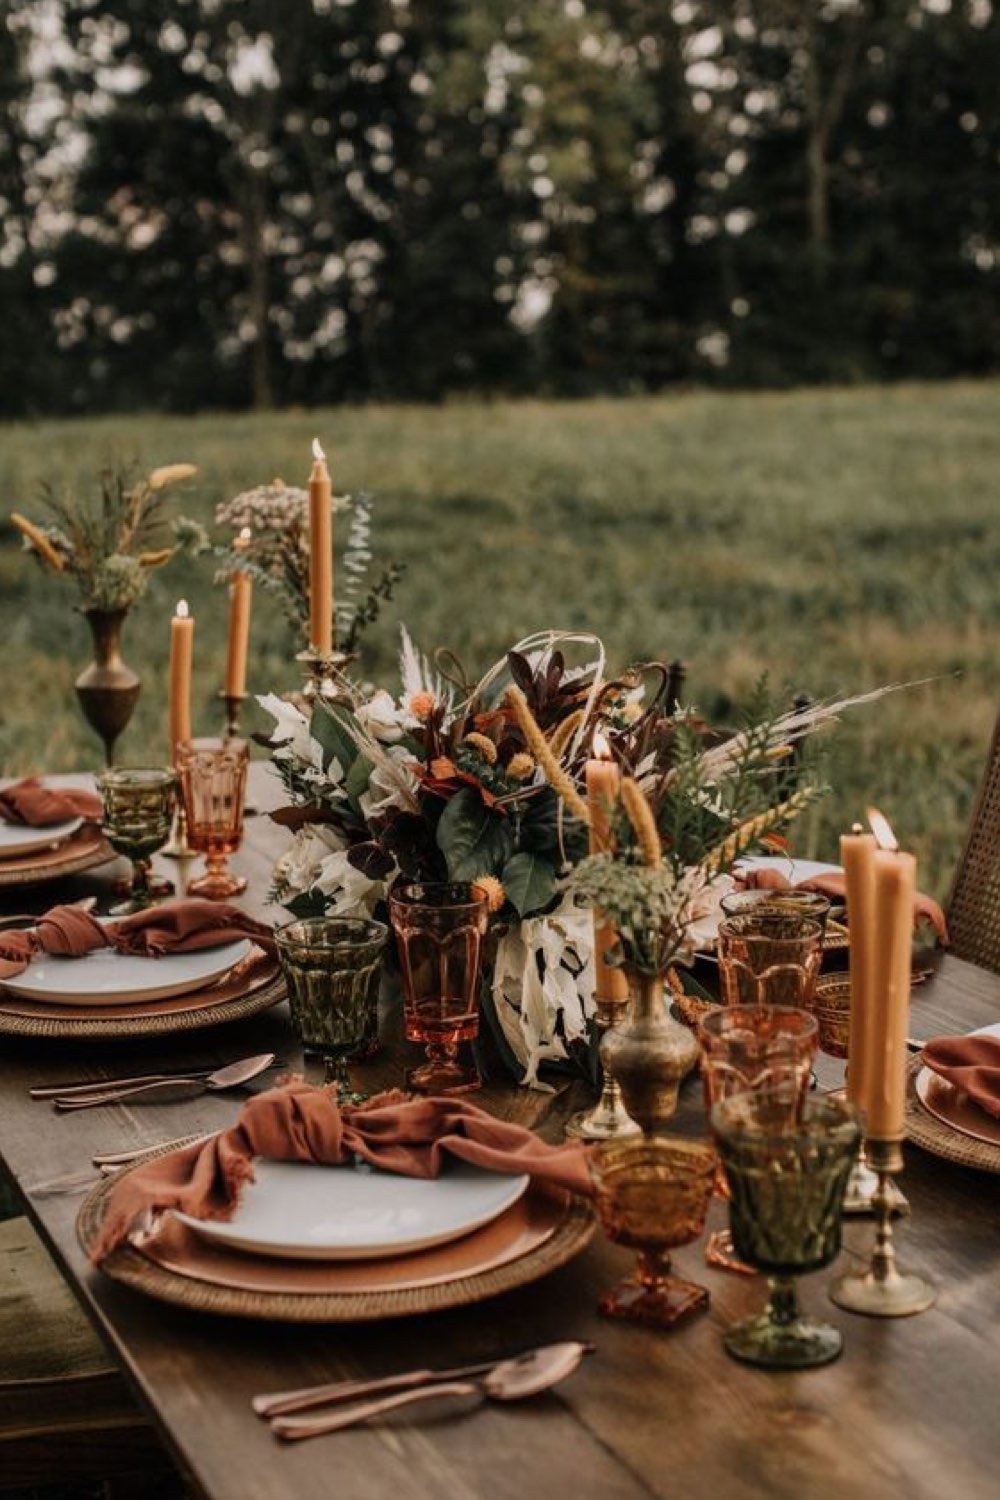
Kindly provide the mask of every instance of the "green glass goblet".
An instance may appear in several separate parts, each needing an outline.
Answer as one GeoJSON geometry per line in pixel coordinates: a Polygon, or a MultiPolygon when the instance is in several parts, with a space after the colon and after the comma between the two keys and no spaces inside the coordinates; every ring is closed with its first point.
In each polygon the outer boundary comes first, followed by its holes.
{"type": "Polygon", "coordinates": [[[172,882],[151,875],[150,856],[165,844],[169,835],[175,805],[176,777],[171,768],[109,768],[98,776],[97,785],[103,800],[102,833],[115,851],[128,857],[132,863],[131,877],[119,887],[126,898],[111,908],[111,915],[120,916],[140,911],[173,892],[172,882]]]}
{"type": "Polygon", "coordinates": [[[306,1052],[321,1055],[326,1065],[325,1081],[336,1084],[340,1103],[362,1103],[369,1095],[353,1087],[346,1068],[349,1058],[369,1053],[377,1034],[377,1003],[383,955],[388,930],[384,924],[368,919],[333,917],[295,920],[275,930],[278,953],[286,983],[292,1019],[306,1052]]]}
{"type": "Polygon", "coordinates": [[[768,1276],[769,1298],[765,1312],[731,1326],[722,1337],[727,1352],[736,1359],[759,1366],[778,1368],[808,1368],[828,1363],[841,1353],[842,1339],[839,1329],[804,1315],[799,1306],[795,1277],[828,1266],[840,1249],[841,1215],[846,1183],[861,1139],[857,1111],[844,1100],[831,1097],[796,1099],[794,1088],[783,1085],[753,1093],[741,1093],[717,1101],[711,1110],[711,1123],[730,1191],[730,1221],[736,1255],[768,1276]]]}

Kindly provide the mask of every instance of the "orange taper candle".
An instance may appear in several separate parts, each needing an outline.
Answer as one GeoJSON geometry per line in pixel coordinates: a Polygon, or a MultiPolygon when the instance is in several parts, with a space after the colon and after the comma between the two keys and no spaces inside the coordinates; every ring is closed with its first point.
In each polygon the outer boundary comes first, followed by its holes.
{"type": "Polygon", "coordinates": [[[916,858],[911,854],[899,852],[889,824],[874,808],[868,814],[879,847],[874,853],[874,905],[877,940],[869,1033],[874,1039],[871,1071],[866,1086],[866,1098],[860,1101],[867,1118],[867,1136],[879,1140],[903,1139],[907,1059],[906,1038],[910,1005],[913,914],[916,886],[916,858]]]}
{"type": "MultiPolygon", "coordinates": [[[[585,771],[587,798],[590,815],[590,852],[599,852],[612,848],[611,814],[620,796],[620,771],[610,754],[606,742],[599,731],[594,740],[594,756],[587,761],[585,771]]],[[[627,979],[620,967],[608,967],[602,955],[618,940],[615,928],[604,920],[601,914],[594,910],[595,993],[598,1000],[619,1002],[628,999],[627,979]]]]}
{"type": "Polygon", "coordinates": [[[186,600],[179,600],[171,625],[170,655],[168,687],[168,727],[171,755],[173,756],[178,742],[191,739],[191,688],[193,657],[194,619],[190,614],[186,600]]]}
{"type": "MultiPolygon", "coordinates": [[[[231,573],[229,592],[230,603],[228,644],[224,691],[227,697],[241,698],[245,692],[252,595],[252,579],[244,569],[237,568],[231,573]]],[[[249,544],[250,536],[249,528],[244,528],[234,545],[236,551],[245,551],[249,544]]]]}
{"type": "Polygon", "coordinates": [[[872,1017],[872,997],[876,943],[874,903],[875,897],[874,875],[875,837],[857,827],[840,838],[840,852],[845,874],[847,916],[850,944],[850,1015],[846,1088],[848,1100],[860,1107],[865,1096],[871,1065],[872,1039],[865,1030],[872,1017]]]}
{"type": "Polygon", "coordinates": [[[328,653],[333,649],[333,620],[334,598],[332,487],[325,454],[317,439],[313,439],[313,464],[309,480],[309,573],[310,645],[320,651],[328,653]]]}

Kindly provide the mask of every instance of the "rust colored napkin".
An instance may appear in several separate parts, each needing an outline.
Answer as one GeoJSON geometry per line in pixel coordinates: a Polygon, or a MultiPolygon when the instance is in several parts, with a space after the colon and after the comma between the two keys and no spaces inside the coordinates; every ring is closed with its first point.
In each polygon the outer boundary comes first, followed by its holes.
{"type": "MultiPolygon", "coordinates": [[[[914,899],[914,927],[922,920],[930,923],[941,942],[946,945],[949,940],[946,918],[940,906],[932,897],[918,891],[914,899]]],[[[835,901],[844,901],[846,897],[846,880],[843,872],[829,872],[796,883],[794,889],[818,892],[835,901]]],[[[765,867],[757,870],[748,870],[736,876],[745,889],[786,890],[793,888],[792,883],[780,870],[765,867]]]]}
{"type": "Polygon", "coordinates": [[[36,775],[23,779],[0,790],[0,818],[12,823],[36,827],[45,827],[79,817],[92,821],[100,821],[103,811],[102,798],[96,793],[78,789],[61,789],[44,786],[36,775]]]}
{"type": "Polygon", "coordinates": [[[245,1183],[253,1180],[253,1158],[343,1165],[357,1156],[384,1170],[419,1178],[437,1178],[447,1155],[487,1169],[511,1174],[526,1173],[535,1179],[584,1196],[591,1193],[584,1146],[578,1143],[549,1147],[527,1128],[499,1120],[469,1103],[443,1097],[413,1098],[397,1091],[385,1093],[360,1106],[338,1106],[335,1091],[295,1079],[249,1100],[234,1127],[130,1171],[112,1190],[92,1259],[97,1265],[135,1230],[151,1230],[158,1215],[171,1208],[205,1219],[227,1219],[234,1211],[245,1183]]]}
{"type": "Polygon", "coordinates": [[[107,946],[125,955],[151,957],[214,948],[246,936],[270,953],[275,951],[272,929],[232,905],[195,898],[162,904],[113,922],[102,923],[77,906],[57,905],[39,918],[34,929],[0,931],[0,982],[22,973],[34,955],[41,952],[60,957],[78,957],[107,946]]]}
{"type": "Polygon", "coordinates": [[[925,1043],[921,1057],[923,1063],[948,1082],[968,1095],[973,1102],[986,1112],[1000,1118],[1000,1038],[982,1035],[945,1037],[937,1038],[925,1043]]]}

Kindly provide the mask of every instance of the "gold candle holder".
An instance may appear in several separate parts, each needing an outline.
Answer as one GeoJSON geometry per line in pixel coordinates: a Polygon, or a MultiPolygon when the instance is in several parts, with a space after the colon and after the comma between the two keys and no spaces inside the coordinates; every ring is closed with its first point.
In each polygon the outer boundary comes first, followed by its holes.
{"type": "Polygon", "coordinates": [[[904,1167],[900,1140],[869,1139],[866,1143],[867,1160],[877,1179],[872,1201],[876,1235],[871,1261],[865,1270],[844,1275],[833,1283],[829,1293],[834,1303],[845,1310],[878,1317],[910,1316],[928,1309],[936,1300],[936,1288],[920,1274],[899,1269],[896,1259],[893,1232],[892,1180],[904,1167]]]}
{"type": "Polygon", "coordinates": [[[640,1134],[640,1127],[625,1110],[621,1088],[613,1074],[605,1045],[608,1032],[623,1021],[631,1005],[631,995],[623,999],[607,1000],[596,996],[596,1024],[602,1035],[600,1053],[603,1070],[603,1084],[600,1096],[594,1108],[574,1115],[567,1124],[565,1134],[569,1138],[591,1141],[621,1140],[640,1134]]]}
{"type": "Polygon", "coordinates": [[[306,667],[307,677],[302,693],[303,698],[310,703],[320,700],[332,704],[351,704],[353,700],[345,669],[356,658],[356,654],[337,650],[321,651],[311,646],[297,654],[296,659],[306,667]]]}
{"type": "MultiPolygon", "coordinates": [[[[169,839],[160,851],[162,855],[176,859],[184,859],[193,858],[196,852],[188,842],[187,831],[187,819],[182,797],[178,794],[175,804],[169,839]]],[[[176,744],[174,744],[173,767],[176,774],[178,761],[176,744]]]]}
{"type": "Polygon", "coordinates": [[[247,697],[247,693],[231,694],[222,689],[218,695],[224,705],[226,726],[226,737],[232,739],[239,738],[239,723],[242,706],[247,697]]]}
{"type": "MultiPolygon", "coordinates": [[[[867,1143],[863,1141],[847,1184],[843,1208],[844,1215],[859,1216],[873,1214],[877,1211],[875,1201],[879,1182],[878,1173],[868,1164],[867,1143]]],[[[909,1201],[891,1177],[886,1181],[885,1190],[888,1196],[891,1214],[904,1216],[910,1212],[909,1201]]]]}

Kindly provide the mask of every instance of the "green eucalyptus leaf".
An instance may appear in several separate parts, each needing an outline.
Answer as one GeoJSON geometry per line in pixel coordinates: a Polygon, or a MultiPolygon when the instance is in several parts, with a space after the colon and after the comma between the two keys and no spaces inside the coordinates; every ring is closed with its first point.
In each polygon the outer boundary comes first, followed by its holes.
{"type": "Polygon", "coordinates": [[[453,880],[470,880],[482,874],[499,875],[512,849],[513,837],[509,823],[504,817],[488,808],[472,788],[464,788],[446,804],[437,825],[436,840],[447,862],[449,877],[453,880]]]}
{"type": "Polygon", "coordinates": [[[353,722],[347,710],[333,708],[321,702],[314,707],[310,722],[310,734],[322,747],[324,770],[328,769],[333,760],[337,760],[346,776],[359,754],[357,744],[347,728],[348,724],[353,722]]]}
{"type": "Polygon", "coordinates": [[[363,755],[359,753],[347,772],[344,784],[344,791],[352,807],[360,812],[359,798],[367,790],[373,766],[371,762],[363,755]]]}
{"type": "Polygon", "coordinates": [[[548,905],[556,893],[556,882],[551,862],[536,854],[523,852],[513,855],[504,866],[501,878],[507,898],[522,918],[538,912],[548,905]]]}

